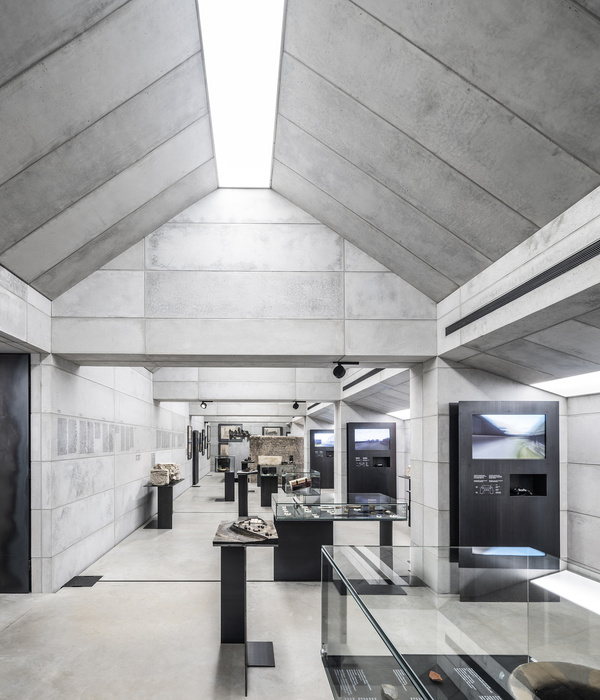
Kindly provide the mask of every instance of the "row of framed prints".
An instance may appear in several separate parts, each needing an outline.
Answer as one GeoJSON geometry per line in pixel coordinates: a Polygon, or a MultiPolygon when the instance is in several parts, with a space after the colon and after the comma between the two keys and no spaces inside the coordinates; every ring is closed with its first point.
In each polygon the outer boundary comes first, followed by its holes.
{"type": "MultiPolygon", "coordinates": [[[[218,424],[219,443],[230,442],[240,442],[244,439],[242,437],[234,438],[230,438],[230,431],[243,430],[242,424],[218,424]]],[[[270,436],[274,437],[279,436],[283,436],[283,427],[279,426],[276,427],[262,426],[262,436],[270,436]]]]}
{"type": "Polygon", "coordinates": [[[204,456],[206,454],[207,458],[210,458],[211,427],[207,424],[206,428],[201,431],[194,431],[191,425],[187,427],[187,459],[192,459],[193,455],[193,445],[194,439],[198,440],[198,446],[197,444],[198,453],[204,456]]]}

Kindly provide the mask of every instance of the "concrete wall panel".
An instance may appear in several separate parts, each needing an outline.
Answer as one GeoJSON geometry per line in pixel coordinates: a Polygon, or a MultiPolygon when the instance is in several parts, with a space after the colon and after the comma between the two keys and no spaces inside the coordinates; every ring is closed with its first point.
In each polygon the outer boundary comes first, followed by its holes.
{"type": "Polygon", "coordinates": [[[175,275],[167,272],[146,272],[146,317],[151,318],[265,318],[339,318],[343,315],[342,296],[342,276],[337,273],[233,273],[179,272],[175,275]]]}
{"type": "Polygon", "coordinates": [[[393,273],[366,272],[360,273],[345,274],[345,299],[346,319],[389,319],[393,318],[418,319],[431,319],[436,318],[436,305],[430,299],[393,273]]]}
{"type": "Polygon", "coordinates": [[[170,223],[149,237],[146,246],[146,270],[282,271],[342,271],[342,238],[323,225],[265,223],[261,224],[176,224],[170,223]]]}

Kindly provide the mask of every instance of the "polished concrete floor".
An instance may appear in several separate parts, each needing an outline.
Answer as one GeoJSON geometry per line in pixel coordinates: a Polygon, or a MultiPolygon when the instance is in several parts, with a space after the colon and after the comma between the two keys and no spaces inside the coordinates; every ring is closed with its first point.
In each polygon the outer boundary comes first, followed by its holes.
{"type": "MultiPolygon", "coordinates": [[[[174,502],[173,530],[139,529],[82,573],[103,577],[90,588],[64,588],[52,595],[0,595],[0,696],[1,700],[99,699],[130,698],[226,700],[244,698],[244,669],[242,645],[220,645],[220,550],[211,545],[218,523],[235,519],[238,504],[215,502],[223,493],[223,476],[211,473],[174,502]]],[[[248,669],[248,699],[330,700],[332,696],[320,659],[320,584],[273,582],[273,549],[252,549],[247,555],[247,585],[248,639],[274,641],[276,667],[248,669]]],[[[377,544],[377,523],[335,524],[335,542],[377,544]]],[[[249,494],[249,513],[272,519],[271,508],[260,508],[259,490],[249,494]]],[[[394,523],[395,545],[409,542],[406,523],[394,523]]]]}

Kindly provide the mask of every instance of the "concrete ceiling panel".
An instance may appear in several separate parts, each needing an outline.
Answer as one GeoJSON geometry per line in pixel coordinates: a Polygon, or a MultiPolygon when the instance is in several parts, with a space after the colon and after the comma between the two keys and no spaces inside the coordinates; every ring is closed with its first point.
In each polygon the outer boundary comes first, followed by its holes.
{"type": "Polygon", "coordinates": [[[275,161],[273,167],[273,188],[294,203],[307,211],[379,262],[435,301],[439,301],[457,288],[457,284],[440,273],[382,232],[362,219],[349,209],[283,164],[275,161]]]}
{"type": "MultiPolygon", "coordinates": [[[[600,23],[573,3],[555,0],[460,0],[450,3],[440,0],[427,3],[372,0],[357,0],[358,5],[489,95],[545,134],[557,144],[596,170],[600,169],[600,141],[597,127],[600,117],[598,65],[600,61],[600,23]]],[[[600,4],[595,0],[593,9],[598,11],[600,4]]]]}
{"type": "Polygon", "coordinates": [[[32,282],[66,257],[95,239],[107,229],[115,225],[193,171],[197,166],[210,161],[212,154],[209,118],[205,116],[170,139],[131,166],[89,193],[11,248],[0,260],[6,266],[28,282],[32,282]]]}
{"type": "Polygon", "coordinates": [[[129,0],[102,0],[98,2],[89,2],[89,0],[18,0],[14,2],[5,2],[2,6],[2,22],[0,22],[0,85],[30,67],[45,56],[59,48],[127,2],[129,0]]]}
{"type": "MultiPolygon", "coordinates": [[[[537,226],[511,209],[388,122],[290,56],[286,53],[283,57],[279,113],[284,117],[388,188],[444,227],[467,242],[489,259],[495,260],[537,230],[537,226]],[[457,201],[463,202],[465,206],[455,207],[457,201]]],[[[293,167],[296,157],[295,151],[286,151],[278,138],[278,148],[282,159],[293,167]]]]}
{"type": "Polygon", "coordinates": [[[487,354],[478,354],[462,360],[462,364],[515,380],[523,384],[531,384],[551,380],[556,378],[554,374],[543,372],[538,369],[534,369],[487,354]]]}
{"type": "Polygon", "coordinates": [[[105,230],[99,235],[32,282],[32,286],[50,299],[55,298],[145,237],[150,232],[157,229],[176,214],[216,188],[216,171],[213,159],[186,175],[120,221],[105,230]]]}
{"type": "Polygon", "coordinates": [[[359,169],[285,119],[280,117],[278,124],[275,159],[282,162],[338,202],[409,250],[417,257],[436,269],[459,285],[467,281],[492,262],[456,236],[359,169]],[[289,163],[284,161],[286,154],[294,153],[289,163]]]}
{"type": "Polygon", "coordinates": [[[600,363],[600,329],[594,326],[574,320],[570,320],[548,329],[528,336],[526,340],[542,345],[597,364],[600,363]]]}
{"type": "Polygon", "coordinates": [[[559,147],[548,137],[467,81],[347,0],[335,0],[325,3],[320,0],[292,0],[288,5],[285,45],[286,51],[397,127],[512,208],[539,225],[547,223],[600,182],[599,175],[559,147]]]}
{"type": "Polygon", "coordinates": [[[526,367],[544,372],[558,378],[589,372],[600,371],[600,363],[593,363],[555,349],[525,340],[518,340],[490,350],[488,354],[526,367]]]}
{"type": "Polygon", "coordinates": [[[0,91],[0,146],[2,153],[0,164],[0,182],[4,182],[114,109],[200,50],[196,10],[194,0],[186,0],[178,4],[178,11],[174,12],[172,0],[131,0],[126,5],[47,58],[5,85],[0,91]]]}
{"type": "MultiPolygon", "coordinates": [[[[135,163],[207,113],[206,96],[203,86],[203,72],[201,55],[196,53],[193,57],[83,131],[24,170],[0,187],[0,204],[4,225],[0,250],[4,251],[50,219],[135,163]]],[[[10,267],[16,261],[10,255],[1,261],[10,267]]],[[[29,275],[28,270],[21,268],[19,273],[26,279],[29,275]]],[[[210,144],[210,132],[206,136],[210,144]]]]}

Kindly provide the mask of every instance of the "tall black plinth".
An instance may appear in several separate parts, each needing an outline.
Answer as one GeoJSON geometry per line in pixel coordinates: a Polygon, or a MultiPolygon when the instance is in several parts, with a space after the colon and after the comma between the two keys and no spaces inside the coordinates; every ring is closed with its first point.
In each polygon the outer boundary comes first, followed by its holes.
{"type": "Polygon", "coordinates": [[[380,546],[393,546],[393,520],[381,520],[379,524],[379,536],[380,546]]]}
{"type": "Polygon", "coordinates": [[[229,547],[223,546],[221,550],[221,643],[246,643],[246,548],[242,546],[233,546],[229,547]]]}
{"type": "Polygon", "coordinates": [[[156,486],[152,484],[145,484],[146,488],[156,488],[158,495],[158,506],[157,519],[152,521],[145,526],[145,529],[172,529],[173,511],[173,487],[185,479],[180,479],[167,485],[156,486]]]}
{"type": "MultiPolygon", "coordinates": [[[[277,546],[277,538],[264,542],[237,542],[229,540],[228,523],[221,523],[213,541],[213,546],[221,546],[221,643],[245,644],[245,695],[247,696],[248,681],[247,668],[252,667],[275,667],[273,642],[247,642],[246,589],[246,547],[277,546]]],[[[247,473],[241,480],[247,482],[247,473]]]]}
{"type": "Polygon", "coordinates": [[[235,501],[235,473],[232,471],[225,473],[224,484],[225,484],[224,491],[224,501],[235,501]]]}
{"type": "Polygon", "coordinates": [[[240,470],[237,472],[238,486],[238,514],[240,517],[244,516],[248,516],[248,479],[249,475],[258,473],[256,470],[247,472],[240,470]]]}
{"type": "Polygon", "coordinates": [[[267,475],[263,474],[261,478],[261,507],[267,507],[271,506],[271,498],[273,494],[277,493],[278,487],[278,481],[279,477],[276,475],[267,475]]]}

